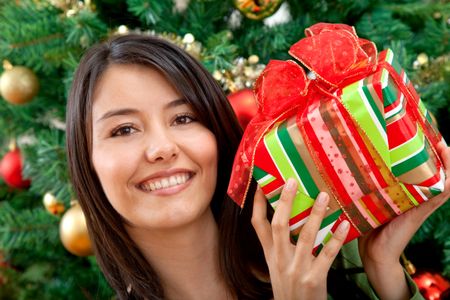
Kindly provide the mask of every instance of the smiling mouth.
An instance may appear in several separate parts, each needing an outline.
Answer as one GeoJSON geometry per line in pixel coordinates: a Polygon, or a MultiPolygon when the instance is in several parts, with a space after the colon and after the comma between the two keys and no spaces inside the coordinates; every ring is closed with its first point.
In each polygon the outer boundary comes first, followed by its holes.
{"type": "Polygon", "coordinates": [[[138,187],[142,190],[148,192],[164,189],[184,184],[185,183],[190,179],[192,178],[194,174],[189,172],[181,172],[183,173],[179,173],[166,177],[164,177],[147,181],[139,184],[138,187]]]}

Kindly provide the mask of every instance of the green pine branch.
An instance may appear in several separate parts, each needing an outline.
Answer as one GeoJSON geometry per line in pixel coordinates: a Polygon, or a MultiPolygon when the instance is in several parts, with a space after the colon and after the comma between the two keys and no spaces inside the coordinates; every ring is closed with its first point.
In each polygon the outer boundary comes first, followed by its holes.
{"type": "Polygon", "coordinates": [[[16,210],[7,202],[2,202],[0,208],[0,249],[7,251],[18,249],[24,249],[32,251],[53,245],[58,244],[59,240],[58,229],[58,219],[41,208],[31,209],[24,209],[16,210]]]}

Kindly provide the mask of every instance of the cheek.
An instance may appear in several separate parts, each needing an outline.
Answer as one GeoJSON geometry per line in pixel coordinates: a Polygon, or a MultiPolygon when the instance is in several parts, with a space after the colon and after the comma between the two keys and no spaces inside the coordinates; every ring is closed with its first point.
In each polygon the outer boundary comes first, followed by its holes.
{"type": "Polygon", "coordinates": [[[213,134],[209,131],[202,136],[202,140],[193,145],[202,145],[201,149],[198,153],[199,161],[206,173],[207,179],[212,185],[213,191],[215,188],[217,177],[218,154],[217,143],[215,138],[213,134]]]}
{"type": "Polygon", "coordinates": [[[116,191],[119,186],[123,186],[123,182],[129,172],[127,171],[130,167],[130,157],[126,157],[126,153],[121,153],[124,151],[117,151],[120,149],[104,149],[101,147],[94,148],[92,157],[93,165],[104,191],[110,201],[113,201],[118,196],[116,191]]]}

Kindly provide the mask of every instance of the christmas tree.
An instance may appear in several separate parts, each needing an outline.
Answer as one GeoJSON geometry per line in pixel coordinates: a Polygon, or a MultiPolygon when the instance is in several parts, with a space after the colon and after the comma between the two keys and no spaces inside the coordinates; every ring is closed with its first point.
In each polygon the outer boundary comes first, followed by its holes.
{"type": "MultiPolygon", "coordinates": [[[[96,1],[56,0],[26,0],[14,1],[0,0],[0,55],[2,62],[0,88],[0,171],[0,299],[111,299],[114,295],[98,268],[87,241],[82,216],[77,206],[67,173],[64,126],[66,98],[72,79],[72,75],[83,52],[92,45],[113,35],[130,32],[155,35],[171,40],[199,59],[221,84],[226,93],[232,94],[250,87],[269,59],[289,59],[288,50],[290,46],[304,36],[304,29],[317,22],[343,23],[354,26],[359,36],[374,41],[379,49],[391,48],[407,72],[428,108],[433,114],[445,139],[450,141],[449,121],[450,111],[450,32],[450,4],[445,1],[415,1],[411,0],[381,1],[352,1],[346,0],[324,1],[268,0],[252,1],[190,0],[100,0],[96,1]]],[[[432,268],[446,276],[450,277],[450,204],[447,203],[432,215],[416,234],[405,252],[418,268],[432,268]],[[433,253],[426,260],[423,253],[433,253]]]]}

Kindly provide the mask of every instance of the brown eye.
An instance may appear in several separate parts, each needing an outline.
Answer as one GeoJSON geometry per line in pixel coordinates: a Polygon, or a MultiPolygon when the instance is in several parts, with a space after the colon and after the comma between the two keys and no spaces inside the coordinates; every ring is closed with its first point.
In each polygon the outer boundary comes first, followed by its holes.
{"type": "Polygon", "coordinates": [[[175,117],[173,124],[176,125],[181,125],[188,124],[195,121],[196,120],[193,115],[189,114],[180,114],[175,117]]]}
{"type": "Polygon", "coordinates": [[[124,125],[114,129],[111,133],[112,138],[113,137],[120,136],[127,136],[135,132],[136,130],[135,128],[130,125],[124,125]]]}

